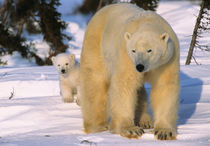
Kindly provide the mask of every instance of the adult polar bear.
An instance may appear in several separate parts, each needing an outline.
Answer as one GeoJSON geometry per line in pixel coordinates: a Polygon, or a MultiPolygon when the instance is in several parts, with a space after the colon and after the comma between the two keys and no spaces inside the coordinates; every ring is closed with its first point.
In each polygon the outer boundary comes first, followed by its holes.
{"type": "Polygon", "coordinates": [[[156,13],[149,11],[145,11],[131,4],[124,4],[120,3],[107,6],[96,13],[88,24],[84,40],[81,56],[81,66],[80,71],[82,110],[85,132],[89,133],[107,130],[107,126],[111,132],[116,133],[129,138],[137,138],[143,134],[143,128],[150,127],[151,122],[147,110],[146,96],[144,86],[144,82],[150,83],[152,87],[151,92],[151,105],[153,110],[154,120],[154,133],[156,138],[162,140],[170,140],[176,138],[177,129],[176,125],[178,104],[179,88],[179,44],[176,35],[168,23],[156,13]],[[141,112],[136,112],[136,116],[140,116],[139,126],[135,126],[134,122],[136,110],[141,112]]]}

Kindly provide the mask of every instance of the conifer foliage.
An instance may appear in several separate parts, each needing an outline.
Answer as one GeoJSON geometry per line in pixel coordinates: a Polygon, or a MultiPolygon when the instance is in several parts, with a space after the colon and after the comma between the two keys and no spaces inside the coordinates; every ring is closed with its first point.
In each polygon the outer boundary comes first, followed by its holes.
{"type": "Polygon", "coordinates": [[[51,64],[50,57],[57,54],[65,51],[69,47],[62,42],[65,39],[71,40],[71,37],[69,37],[62,32],[66,27],[68,25],[63,21],[61,19],[61,14],[57,10],[57,8],[60,4],[59,0],[4,0],[4,3],[0,7],[0,55],[11,54],[15,51],[19,51],[23,58],[29,58],[27,59],[34,58],[39,66],[40,65],[51,64]],[[50,50],[48,58],[42,59],[36,55],[36,48],[33,47],[32,43],[26,43],[26,40],[23,34],[24,30],[29,34],[42,34],[44,39],[50,46],[50,50]]]}
{"type": "Polygon", "coordinates": [[[78,8],[79,12],[84,13],[82,14],[92,13],[94,14],[95,12],[104,6],[112,3],[114,1],[112,0],[84,0],[83,5],[78,8]]]}
{"type": "Polygon", "coordinates": [[[124,2],[131,3],[135,4],[141,8],[145,9],[146,10],[150,10],[155,11],[158,5],[159,0],[122,0],[124,1],[118,0],[84,0],[83,4],[82,5],[78,10],[82,13],[93,13],[93,14],[98,10],[104,6],[108,5],[108,4],[124,2]]]}
{"type": "Polygon", "coordinates": [[[141,8],[143,8],[145,10],[150,10],[155,11],[158,5],[159,0],[131,0],[131,3],[133,3],[140,7],[141,8]]]}

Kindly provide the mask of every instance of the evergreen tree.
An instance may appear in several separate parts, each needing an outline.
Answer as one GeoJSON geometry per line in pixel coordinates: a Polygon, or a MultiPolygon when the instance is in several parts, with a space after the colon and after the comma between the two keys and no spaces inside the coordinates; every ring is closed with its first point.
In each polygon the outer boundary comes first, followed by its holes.
{"type": "Polygon", "coordinates": [[[0,38],[0,54],[3,55],[7,53],[12,54],[13,51],[17,51],[20,52],[23,57],[26,57],[28,52],[27,51],[27,47],[29,46],[23,45],[25,41],[24,39],[19,36],[16,36],[11,33],[13,32],[10,32],[8,28],[5,28],[3,24],[0,23],[0,35],[1,33],[0,38]],[[15,45],[15,49],[14,47],[15,45]]]}
{"type": "Polygon", "coordinates": [[[59,0],[51,0],[48,2],[45,0],[41,0],[38,10],[38,15],[40,18],[40,24],[41,30],[43,34],[44,38],[50,45],[51,49],[50,56],[48,57],[47,64],[48,64],[51,62],[50,57],[62,52],[66,52],[64,51],[69,47],[63,43],[63,40],[64,38],[71,39],[71,38],[62,33],[61,30],[64,30],[66,27],[67,26],[65,22],[60,20],[61,15],[58,11],[57,13],[55,6],[59,6],[60,5],[59,0]]]}
{"type": "Polygon", "coordinates": [[[201,4],[201,5],[198,17],[197,18],[193,33],[192,38],[190,45],[190,47],[188,53],[187,59],[185,63],[187,65],[189,65],[191,62],[192,57],[198,65],[196,61],[196,60],[193,56],[194,49],[197,48],[204,51],[210,51],[210,46],[206,45],[202,45],[199,41],[199,37],[200,39],[204,33],[209,33],[210,31],[210,1],[208,0],[203,0],[201,4]]]}
{"type": "Polygon", "coordinates": [[[11,54],[15,51],[18,51],[25,58],[29,58],[33,57],[38,65],[51,64],[50,57],[59,53],[64,52],[68,46],[63,43],[64,38],[65,39],[71,40],[71,37],[66,36],[62,31],[66,28],[67,24],[61,20],[61,15],[56,9],[60,4],[59,0],[5,0],[3,4],[0,9],[0,53],[1,55],[6,53],[11,54]],[[30,34],[39,33],[43,34],[44,40],[50,45],[50,49],[49,56],[43,60],[38,56],[37,57],[35,49],[32,45],[28,44],[26,45],[25,39],[22,34],[23,30],[27,31],[30,34]],[[13,43],[9,42],[13,40],[13,43]]]}
{"type": "MultiPolygon", "coordinates": [[[[78,8],[78,12],[79,10],[80,12],[85,14],[88,13],[93,13],[93,15],[96,11],[105,6],[112,3],[118,3],[122,1],[119,0],[84,0],[84,1],[81,7],[78,8]]],[[[129,0],[125,1],[122,2],[124,2],[136,4],[138,6],[146,10],[150,10],[155,11],[158,5],[159,0],[129,0]]]]}
{"type": "Polygon", "coordinates": [[[94,13],[93,14],[98,10],[104,6],[112,3],[114,1],[112,0],[84,0],[83,4],[78,9],[78,11],[84,14],[90,13],[94,13]]]}
{"type": "Polygon", "coordinates": [[[131,3],[133,3],[140,7],[141,8],[143,8],[145,10],[150,10],[155,11],[158,5],[159,0],[131,0],[131,3]]]}

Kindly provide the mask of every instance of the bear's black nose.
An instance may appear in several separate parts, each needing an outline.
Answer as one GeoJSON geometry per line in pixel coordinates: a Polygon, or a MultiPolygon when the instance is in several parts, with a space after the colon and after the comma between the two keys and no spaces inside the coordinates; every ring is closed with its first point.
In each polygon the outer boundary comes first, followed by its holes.
{"type": "Polygon", "coordinates": [[[140,64],[139,63],[136,67],[136,70],[140,72],[142,72],[144,69],[144,65],[140,64]]]}
{"type": "Polygon", "coordinates": [[[62,69],[61,72],[64,73],[65,73],[65,69],[62,69]]]}

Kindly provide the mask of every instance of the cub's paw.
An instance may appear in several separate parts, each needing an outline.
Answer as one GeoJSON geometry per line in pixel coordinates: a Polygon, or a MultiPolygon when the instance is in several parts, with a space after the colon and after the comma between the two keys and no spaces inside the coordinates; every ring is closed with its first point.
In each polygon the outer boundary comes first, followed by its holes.
{"type": "Polygon", "coordinates": [[[153,128],[153,124],[152,119],[150,116],[151,115],[146,114],[142,116],[142,119],[141,117],[139,124],[138,122],[139,125],[138,126],[142,127],[144,129],[149,129],[153,128]]]}
{"type": "Polygon", "coordinates": [[[120,132],[120,135],[124,137],[131,138],[137,138],[141,136],[144,132],[144,131],[141,127],[135,126],[132,127],[122,128],[120,132]]]}
{"type": "Polygon", "coordinates": [[[76,102],[79,107],[81,104],[81,102],[79,98],[76,98],[76,102]]]}
{"type": "Polygon", "coordinates": [[[79,107],[81,104],[79,99],[76,99],[76,102],[79,107]]]}
{"type": "Polygon", "coordinates": [[[65,97],[64,99],[63,97],[63,101],[66,103],[70,103],[74,101],[74,99],[69,97],[65,97]]]}
{"type": "Polygon", "coordinates": [[[175,129],[167,128],[155,128],[154,131],[154,135],[156,139],[161,140],[175,140],[176,138],[176,130],[175,129]]]}

